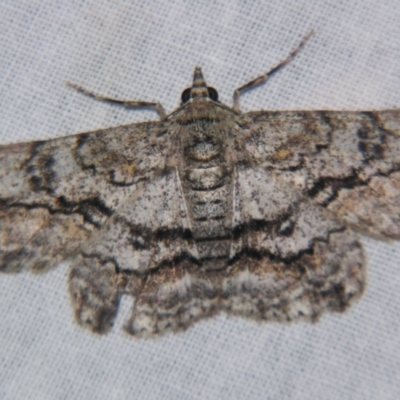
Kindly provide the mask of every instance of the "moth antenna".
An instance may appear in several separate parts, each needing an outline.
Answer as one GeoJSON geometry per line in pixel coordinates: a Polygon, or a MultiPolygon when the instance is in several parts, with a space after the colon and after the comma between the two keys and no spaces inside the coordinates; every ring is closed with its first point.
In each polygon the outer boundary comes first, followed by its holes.
{"type": "Polygon", "coordinates": [[[101,95],[86,89],[79,85],[69,82],[65,82],[66,86],[70,87],[78,92],[95,100],[109,103],[114,104],[121,105],[128,109],[131,108],[150,108],[155,110],[158,114],[162,121],[166,116],[166,112],[160,103],[156,102],[148,102],[144,101],[128,100],[112,98],[107,96],[101,95]]]}
{"type": "Polygon", "coordinates": [[[314,33],[316,33],[312,29],[301,41],[293,51],[283,60],[267,72],[259,76],[243,85],[234,91],[233,100],[233,108],[235,112],[240,112],[240,108],[239,101],[240,94],[247,90],[251,89],[266,82],[269,78],[271,76],[287,64],[294,59],[294,58],[307,42],[314,33]]]}

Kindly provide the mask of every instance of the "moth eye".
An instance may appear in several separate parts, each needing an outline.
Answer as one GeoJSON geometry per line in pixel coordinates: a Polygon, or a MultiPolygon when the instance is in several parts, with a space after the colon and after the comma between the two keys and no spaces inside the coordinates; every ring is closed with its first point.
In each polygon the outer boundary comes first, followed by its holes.
{"type": "Polygon", "coordinates": [[[218,101],[218,94],[217,90],[211,87],[207,87],[209,96],[211,100],[212,100],[216,102],[218,101]]]}
{"type": "Polygon", "coordinates": [[[189,101],[190,99],[191,92],[191,88],[186,88],[188,89],[185,89],[182,93],[181,97],[182,103],[183,104],[189,101]]]}

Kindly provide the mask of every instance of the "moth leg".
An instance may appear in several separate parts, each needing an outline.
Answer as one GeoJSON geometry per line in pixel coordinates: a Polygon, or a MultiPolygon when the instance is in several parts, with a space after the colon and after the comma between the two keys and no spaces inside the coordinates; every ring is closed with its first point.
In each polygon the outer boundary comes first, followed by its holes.
{"type": "Polygon", "coordinates": [[[102,260],[97,257],[84,257],[80,256],[72,267],[69,277],[69,290],[73,307],[78,324],[96,333],[105,333],[111,328],[117,312],[119,296],[118,295],[118,281],[115,266],[110,260],[102,260]]]}
{"type": "Polygon", "coordinates": [[[70,82],[66,82],[66,85],[74,89],[83,94],[96,100],[124,106],[126,108],[150,108],[155,110],[158,114],[161,120],[166,117],[166,113],[164,109],[160,103],[140,101],[129,100],[117,99],[97,94],[82,87],[76,84],[70,82]]]}
{"type": "Polygon", "coordinates": [[[310,38],[314,32],[312,29],[301,41],[297,47],[290,53],[288,57],[287,57],[267,72],[248,82],[240,87],[234,91],[233,100],[233,111],[240,112],[239,98],[241,94],[245,91],[253,88],[266,82],[270,76],[271,76],[291,61],[294,60],[293,59],[310,38]]]}

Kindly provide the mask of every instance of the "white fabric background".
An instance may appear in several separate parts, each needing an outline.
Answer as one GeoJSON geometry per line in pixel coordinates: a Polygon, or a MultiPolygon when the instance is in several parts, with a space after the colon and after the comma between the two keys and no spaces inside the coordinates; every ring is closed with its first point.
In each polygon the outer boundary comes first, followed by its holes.
{"type": "MultiPolygon", "coordinates": [[[[201,1],[170,1],[76,0],[62,1],[40,0],[1,0],[0,7],[0,143],[41,139],[158,117],[152,111],[130,111],[93,101],[64,86],[65,81],[75,82],[98,92],[123,98],[161,101],[169,113],[179,104],[181,90],[190,85],[194,66],[201,65],[208,83],[218,89],[222,101],[231,105],[233,90],[283,59],[310,29],[317,31],[299,56],[265,85],[243,96],[241,102],[243,110],[270,109],[376,109],[400,107],[400,4],[399,0],[201,1]]],[[[114,330],[104,337],[95,336],[80,328],[74,322],[67,292],[68,265],[64,264],[40,277],[26,272],[16,275],[0,275],[0,399],[224,399],[396,399],[400,398],[400,296],[399,243],[388,244],[365,239],[368,262],[368,285],[364,297],[345,314],[326,315],[315,325],[301,323],[289,325],[261,324],[222,315],[198,324],[182,334],[168,335],[157,340],[136,340],[123,333],[121,328],[130,311],[131,299],[124,297],[114,330]]]]}

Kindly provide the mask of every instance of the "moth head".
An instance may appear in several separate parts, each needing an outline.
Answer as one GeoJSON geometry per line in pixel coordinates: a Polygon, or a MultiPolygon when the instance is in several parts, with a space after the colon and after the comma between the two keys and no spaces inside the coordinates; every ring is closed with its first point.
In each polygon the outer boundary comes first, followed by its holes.
{"type": "Polygon", "coordinates": [[[218,102],[218,92],[212,87],[207,86],[205,81],[200,67],[196,67],[194,72],[193,81],[192,87],[185,89],[182,93],[181,97],[182,105],[190,101],[191,100],[195,101],[200,99],[209,99],[215,102],[218,102]]]}

